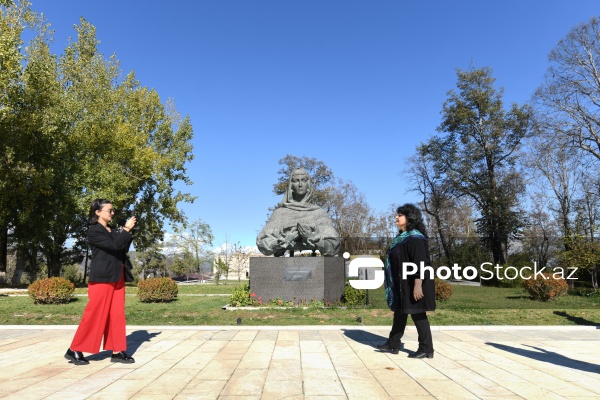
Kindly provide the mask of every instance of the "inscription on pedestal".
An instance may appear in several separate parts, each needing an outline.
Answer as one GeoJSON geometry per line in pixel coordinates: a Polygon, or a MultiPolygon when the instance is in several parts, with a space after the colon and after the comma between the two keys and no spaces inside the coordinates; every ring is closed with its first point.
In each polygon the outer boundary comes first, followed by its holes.
{"type": "Polygon", "coordinates": [[[343,257],[251,257],[250,262],[249,278],[251,290],[265,302],[276,299],[298,303],[307,302],[314,300],[332,303],[341,299],[344,289],[345,278],[344,261],[343,257]]]}

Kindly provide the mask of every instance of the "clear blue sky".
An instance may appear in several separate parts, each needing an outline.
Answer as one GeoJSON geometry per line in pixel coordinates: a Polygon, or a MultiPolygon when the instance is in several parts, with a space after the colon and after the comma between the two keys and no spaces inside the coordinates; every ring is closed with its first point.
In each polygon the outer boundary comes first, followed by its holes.
{"type": "Polygon", "coordinates": [[[375,210],[382,211],[391,204],[417,200],[400,173],[405,167],[404,162],[419,143],[428,139],[440,122],[440,112],[447,92],[456,85],[456,68],[491,66],[498,85],[505,88],[505,103],[527,101],[541,81],[548,64],[546,55],[572,27],[600,13],[600,4],[593,0],[413,1],[391,0],[220,0],[209,1],[99,0],[32,0],[34,10],[44,13],[55,31],[55,53],[62,53],[81,15],[96,27],[102,53],[107,57],[115,53],[125,74],[133,69],[143,85],[157,90],[163,101],[172,97],[180,114],[190,116],[194,130],[194,159],[187,170],[195,185],[187,188],[198,200],[182,207],[190,219],[200,218],[211,225],[218,245],[228,240],[252,246],[266,219],[268,208],[280,200],[271,190],[277,178],[278,160],[287,154],[314,157],[326,163],[338,177],[353,181],[375,210]]]}

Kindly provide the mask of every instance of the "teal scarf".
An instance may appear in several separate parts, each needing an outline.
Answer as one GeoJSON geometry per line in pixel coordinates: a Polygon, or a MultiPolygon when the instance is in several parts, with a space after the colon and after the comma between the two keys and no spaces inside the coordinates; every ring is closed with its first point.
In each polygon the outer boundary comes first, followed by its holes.
{"type": "Polygon", "coordinates": [[[399,244],[407,240],[412,236],[417,236],[421,238],[425,238],[421,232],[415,229],[408,231],[403,231],[396,236],[388,247],[384,268],[385,272],[385,278],[384,282],[385,286],[385,294],[387,303],[390,309],[394,312],[398,307],[398,303],[399,299],[396,298],[394,289],[394,282],[390,259],[391,250],[399,244]]]}

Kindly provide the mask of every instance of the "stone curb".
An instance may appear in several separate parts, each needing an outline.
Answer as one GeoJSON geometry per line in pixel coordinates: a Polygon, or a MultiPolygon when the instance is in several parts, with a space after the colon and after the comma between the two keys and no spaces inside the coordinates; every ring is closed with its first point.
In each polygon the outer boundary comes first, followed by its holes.
{"type": "MultiPolygon", "coordinates": [[[[127,325],[127,330],[170,330],[201,331],[228,330],[269,330],[292,331],[301,330],[305,331],[324,330],[373,330],[390,329],[390,326],[386,325],[367,326],[363,325],[293,325],[287,326],[243,325],[211,326],[207,325],[197,326],[173,326],[167,325],[149,326],[127,325]]],[[[599,330],[600,326],[564,326],[560,325],[556,326],[537,326],[491,325],[489,326],[431,326],[431,331],[501,331],[505,330],[512,331],[534,330],[569,331],[578,331],[599,330]]],[[[0,325],[0,330],[29,330],[33,329],[44,330],[76,329],[78,325],[0,325]]],[[[417,331],[414,326],[407,326],[407,330],[417,331]]]]}

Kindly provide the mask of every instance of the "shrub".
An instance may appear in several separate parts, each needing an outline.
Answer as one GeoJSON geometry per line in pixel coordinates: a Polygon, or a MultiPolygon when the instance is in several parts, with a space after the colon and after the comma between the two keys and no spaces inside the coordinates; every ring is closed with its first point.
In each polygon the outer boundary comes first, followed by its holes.
{"type": "Polygon", "coordinates": [[[435,278],[435,288],[436,300],[439,301],[445,301],[449,299],[452,295],[452,286],[448,283],[445,281],[438,278],[435,278]]]}
{"type": "Polygon", "coordinates": [[[72,264],[65,266],[63,270],[63,277],[68,280],[75,284],[81,282],[82,278],[82,274],[80,270],[80,268],[78,264],[72,264]]]}
{"type": "Polygon", "coordinates": [[[230,305],[234,307],[251,306],[257,306],[262,304],[262,299],[254,293],[250,291],[250,286],[246,283],[234,288],[230,297],[230,305]]]}
{"type": "Polygon", "coordinates": [[[35,304],[61,304],[68,303],[71,299],[75,288],[73,283],[64,278],[57,277],[43,279],[37,280],[28,286],[28,294],[33,300],[35,304]]]}
{"type": "Polygon", "coordinates": [[[362,290],[353,288],[349,283],[345,283],[344,292],[342,299],[342,303],[348,306],[362,305],[366,305],[366,290],[362,290]]]}
{"type": "Polygon", "coordinates": [[[550,274],[543,274],[543,277],[537,276],[523,281],[523,287],[529,294],[533,300],[545,301],[554,300],[568,293],[568,285],[565,279],[560,278],[556,278],[550,274]]]}
{"type": "Polygon", "coordinates": [[[176,283],[171,278],[163,277],[156,278],[151,278],[138,282],[138,291],[137,296],[141,302],[149,303],[152,302],[167,302],[175,300],[178,294],[178,288],[176,283]]]}

